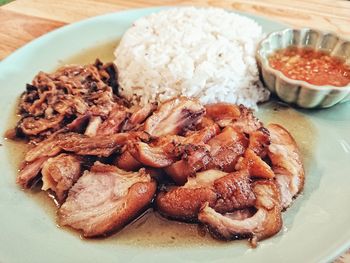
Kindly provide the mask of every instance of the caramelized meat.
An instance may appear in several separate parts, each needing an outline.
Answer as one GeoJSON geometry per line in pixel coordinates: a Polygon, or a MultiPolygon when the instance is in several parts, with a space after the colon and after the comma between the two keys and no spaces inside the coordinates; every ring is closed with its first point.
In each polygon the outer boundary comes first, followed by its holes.
{"type": "Polygon", "coordinates": [[[140,163],[144,165],[156,168],[160,168],[168,166],[172,164],[176,159],[177,155],[175,149],[175,145],[170,143],[166,145],[158,146],[151,146],[143,142],[135,142],[132,146],[128,148],[131,155],[140,163]]]}
{"type": "Polygon", "coordinates": [[[81,231],[85,237],[92,237],[104,235],[120,229],[135,217],[150,204],[156,190],[156,184],[142,169],[138,172],[134,173],[126,172],[115,167],[101,164],[97,162],[91,169],[91,171],[86,171],[71,189],[65,202],[58,211],[59,221],[60,225],[65,225],[81,231]]]}
{"type": "Polygon", "coordinates": [[[218,135],[211,139],[208,143],[210,147],[210,154],[213,160],[208,164],[207,168],[211,169],[215,168],[220,169],[227,172],[231,172],[235,170],[235,166],[237,162],[239,157],[244,153],[248,145],[248,141],[244,134],[238,132],[234,129],[232,127],[228,126],[218,135]]]}
{"type": "Polygon", "coordinates": [[[232,121],[237,119],[239,118],[241,114],[239,106],[227,103],[216,103],[214,104],[210,104],[205,106],[206,112],[206,116],[212,119],[216,122],[220,123],[220,125],[225,126],[226,126],[231,123],[232,123],[232,121]]]}
{"type": "Polygon", "coordinates": [[[296,143],[288,131],[281,126],[276,124],[267,125],[271,135],[271,144],[268,149],[268,155],[272,163],[272,168],[276,176],[276,181],[281,191],[282,207],[287,208],[291,204],[293,197],[297,195],[302,190],[304,183],[304,169],[300,154],[296,143]]]}
{"type": "Polygon", "coordinates": [[[152,136],[156,137],[160,137],[166,135],[176,135],[193,126],[200,122],[202,117],[205,113],[205,108],[198,102],[194,100],[188,99],[184,97],[180,97],[168,101],[164,103],[159,107],[157,111],[152,114],[145,122],[144,130],[152,136]]]}
{"type": "Polygon", "coordinates": [[[203,144],[197,145],[193,145],[191,144],[184,147],[184,154],[182,155],[182,159],[176,162],[165,168],[165,172],[179,185],[184,185],[187,181],[190,176],[195,176],[196,172],[207,166],[210,163],[211,159],[210,153],[208,145],[203,144]]]}
{"type": "Polygon", "coordinates": [[[44,163],[42,170],[42,182],[43,180],[42,190],[50,190],[55,193],[56,199],[61,203],[65,199],[67,192],[73,185],[77,181],[81,174],[81,158],[74,155],[61,154],[56,157],[50,158],[44,163]]]}
{"type": "Polygon", "coordinates": [[[253,184],[253,190],[256,197],[256,202],[255,206],[257,210],[253,216],[249,217],[243,216],[243,218],[237,218],[236,212],[232,218],[230,213],[223,214],[214,210],[208,201],[201,209],[198,216],[199,221],[209,226],[210,230],[214,235],[224,239],[234,239],[238,237],[244,237],[248,236],[252,237],[251,242],[253,246],[256,246],[256,242],[274,235],[279,232],[282,226],[280,195],[278,187],[271,181],[258,181],[253,184]]]}
{"type": "Polygon", "coordinates": [[[262,127],[257,130],[249,134],[249,144],[248,148],[254,152],[257,155],[262,158],[264,158],[267,154],[268,147],[270,144],[270,135],[269,131],[266,128],[262,127]]]}
{"type": "Polygon", "coordinates": [[[249,134],[263,127],[262,123],[256,118],[251,110],[241,105],[239,108],[240,108],[240,116],[239,118],[235,120],[230,124],[229,125],[237,131],[242,133],[249,134]]]}
{"type": "Polygon", "coordinates": [[[130,117],[126,122],[122,130],[123,132],[131,130],[137,128],[157,109],[157,104],[155,103],[150,103],[142,107],[138,106],[137,105],[136,109],[130,109],[132,113],[130,117]]]}
{"type": "Polygon", "coordinates": [[[265,162],[252,150],[248,148],[245,152],[243,158],[237,163],[236,168],[236,169],[241,170],[239,169],[244,169],[248,170],[251,177],[254,177],[267,179],[271,179],[275,177],[275,175],[270,166],[265,162]]]}
{"type": "Polygon", "coordinates": [[[126,171],[135,171],[139,170],[142,166],[142,163],[141,163],[132,156],[128,150],[125,150],[121,155],[116,158],[115,163],[115,164],[117,167],[126,171]]]}
{"type": "Polygon", "coordinates": [[[244,208],[254,205],[255,201],[255,196],[251,190],[248,175],[245,171],[242,171],[229,174],[218,170],[208,170],[208,171],[197,173],[196,177],[190,177],[185,185],[180,187],[174,187],[168,191],[159,193],[156,201],[158,209],[162,214],[168,217],[181,220],[192,221],[197,219],[197,215],[201,206],[207,201],[212,207],[216,207],[219,211],[226,212],[244,208]]]}

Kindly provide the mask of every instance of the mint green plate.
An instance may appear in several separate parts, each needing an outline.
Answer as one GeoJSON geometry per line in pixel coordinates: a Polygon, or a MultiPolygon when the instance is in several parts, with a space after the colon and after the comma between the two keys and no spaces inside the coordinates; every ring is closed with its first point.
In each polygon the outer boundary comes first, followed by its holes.
{"type": "MultiPolygon", "coordinates": [[[[210,238],[203,238],[203,242],[191,242],[189,237],[188,242],[169,243],[170,227],[174,222],[170,223],[167,231],[167,222],[163,220],[163,225],[149,230],[149,235],[158,235],[160,240],[164,237],[164,242],[147,243],[145,235],[138,236],[137,228],[126,240],[120,241],[117,234],[106,240],[87,241],[80,239],[78,235],[58,228],[50,210],[44,202],[38,202],[38,193],[31,193],[20,190],[15,184],[16,168],[18,155],[14,153],[12,144],[1,138],[0,155],[1,178],[0,183],[0,262],[10,263],[15,262],[152,262],[312,262],[327,262],[345,250],[350,244],[350,103],[345,103],[326,110],[300,111],[272,101],[261,106],[258,115],[266,122],[273,121],[286,126],[296,138],[304,157],[307,174],[305,189],[290,208],[284,214],[284,229],[277,236],[261,242],[256,249],[250,248],[245,241],[236,241],[224,243],[210,241],[210,238]]],[[[91,60],[95,56],[111,57],[111,51],[124,31],[130,26],[135,19],[160,9],[154,8],[127,11],[100,16],[64,27],[37,39],[15,52],[0,63],[0,110],[1,116],[0,135],[9,127],[14,112],[16,100],[24,89],[25,83],[30,82],[39,70],[52,71],[64,61],[76,61],[91,60]],[[110,45],[103,50],[104,43],[115,43],[110,45]],[[85,55],[78,58],[81,51],[85,55]],[[91,50],[90,54],[83,50],[91,50]]],[[[263,26],[265,33],[283,28],[281,24],[250,15],[263,26]]],[[[139,223],[140,230],[147,221],[139,223]]],[[[189,235],[197,234],[189,231],[189,235]]],[[[180,240],[187,239],[182,236],[180,240]]]]}

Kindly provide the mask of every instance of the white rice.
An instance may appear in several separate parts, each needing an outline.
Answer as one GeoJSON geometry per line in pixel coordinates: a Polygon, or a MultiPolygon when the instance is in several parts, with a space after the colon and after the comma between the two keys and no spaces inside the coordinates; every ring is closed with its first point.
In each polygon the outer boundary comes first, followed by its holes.
{"type": "Polygon", "coordinates": [[[133,101],[142,105],[155,101],[163,101],[176,96],[196,97],[203,103],[227,102],[244,105],[256,109],[256,103],[267,100],[270,93],[260,85],[255,57],[255,52],[258,41],[262,38],[262,28],[252,19],[217,8],[204,8],[184,7],[182,8],[172,8],[138,19],[133,25],[123,36],[119,45],[115,51],[115,63],[118,69],[120,90],[121,94],[133,101]]]}

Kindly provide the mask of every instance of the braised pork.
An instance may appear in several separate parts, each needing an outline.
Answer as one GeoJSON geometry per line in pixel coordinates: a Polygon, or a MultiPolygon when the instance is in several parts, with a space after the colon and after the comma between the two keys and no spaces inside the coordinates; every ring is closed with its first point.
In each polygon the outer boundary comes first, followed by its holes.
{"type": "Polygon", "coordinates": [[[71,189],[65,202],[58,211],[59,221],[60,225],[69,226],[75,229],[82,231],[85,237],[92,237],[110,234],[112,232],[120,229],[138,215],[144,209],[149,205],[156,191],[156,184],[146,172],[142,169],[138,172],[126,172],[114,166],[107,165],[97,162],[89,171],[85,171],[83,175],[71,189]]]}
{"type": "Polygon", "coordinates": [[[17,184],[18,184],[23,188],[30,188],[37,177],[38,177],[41,170],[45,162],[48,158],[49,157],[45,156],[36,159],[30,162],[25,162],[20,170],[16,180],[17,184]]]}
{"type": "Polygon", "coordinates": [[[229,174],[218,170],[209,170],[195,174],[197,177],[190,177],[184,186],[177,187],[173,187],[167,191],[161,192],[158,195],[156,201],[157,207],[160,213],[170,218],[188,221],[196,221],[199,210],[204,203],[207,202],[213,207],[222,212],[228,212],[237,209],[242,209],[254,205],[255,201],[255,196],[251,190],[248,175],[246,171],[241,171],[229,174]]]}
{"type": "Polygon", "coordinates": [[[268,155],[271,161],[273,170],[276,176],[276,181],[280,189],[281,194],[282,206],[284,209],[291,205],[292,200],[302,189],[304,185],[305,175],[302,159],[295,141],[288,131],[281,126],[276,124],[271,124],[267,126],[271,136],[271,143],[268,149],[268,155]]]}
{"type": "Polygon", "coordinates": [[[176,135],[193,126],[200,122],[202,117],[205,113],[205,108],[197,101],[185,98],[184,96],[179,98],[171,99],[161,105],[156,112],[155,112],[146,120],[144,130],[152,136],[156,137],[160,137],[166,135],[176,135]]]}
{"type": "Polygon", "coordinates": [[[77,181],[81,174],[81,166],[82,161],[80,157],[73,155],[65,154],[61,154],[55,157],[50,158],[45,162],[42,168],[42,182],[43,180],[42,190],[51,190],[55,195],[56,199],[59,203],[63,202],[66,196],[67,192],[73,185],[77,181]]]}
{"type": "Polygon", "coordinates": [[[215,208],[212,208],[211,204],[208,202],[202,207],[198,215],[199,221],[209,226],[211,232],[217,237],[228,240],[231,239],[235,239],[250,236],[252,246],[256,246],[257,241],[270,237],[279,232],[282,226],[281,207],[281,203],[279,190],[275,183],[271,181],[257,181],[251,186],[256,197],[255,207],[257,210],[255,214],[249,217],[249,213],[244,213],[244,217],[238,218],[236,213],[234,213],[232,218],[230,213],[217,212],[215,208]]]}

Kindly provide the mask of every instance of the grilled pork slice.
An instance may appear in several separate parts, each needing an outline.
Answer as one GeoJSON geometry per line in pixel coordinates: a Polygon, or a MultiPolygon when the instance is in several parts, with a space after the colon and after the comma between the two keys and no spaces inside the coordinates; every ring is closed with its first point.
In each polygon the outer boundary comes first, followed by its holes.
{"type": "Polygon", "coordinates": [[[287,208],[291,204],[293,197],[297,195],[303,188],[305,175],[302,160],[297,145],[295,141],[288,131],[281,126],[276,124],[271,124],[267,126],[271,136],[271,144],[268,149],[268,155],[271,161],[273,170],[276,175],[276,181],[280,188],[281,193],[282,205],[283,208],[287,208]]]}
{"type": "Polygon", "coordinates": [[[73,185],[77,181],[81,174],[81,163],[82,161],[80,157],[73,155],[65,154],[61,154],[55,157],[49,158],[44,164],[42,170],[42,182],[43,180],[42,190],[50,190],[54,192],[57,199],[59,203],[63,202],[66,196],[67,192],[73,185]]]}
{"type": "Polygon", "coordinates": [[[270,237],[279,232],[282,226],[280,195],[279,189],[274,182],[265,180],[267,181],[256,181],[252,186],[256,199],[255,207],[257,210],[255,214],[251,216],[246,212],[241,218],[237,218],[237,213],[235,212],[232,214],[228,213],[224,214],[216,211],[215,207],[211,206],[209,202],[204,205],[198,215],[199,221],[207,225],[213,235],[226,240],[249,236],[252,237],[251,244],[255,247],[257,241],[270,237]]]}
{"type": "Polygon", "coordinates": [[[222,212],[232,211],[236,209],[242,209],[254,205],[255,201],[255,196],[251,190],[248,175],[246,171],[241,171],[228,174],[218,170],[208,170],[208,171],[197,173],[196,177],[190,177],[185,185],[180,187],[174,187],[168,191],[159,193],[156,201],[158,209],[160,213],[170,218],[188,221],[195,221],[200,208],[204,203],[208,202],[212,206],[222,212]]]}
{"type": "Polygon", "coordinates": [[[156,112],[153,113],[145,122],[144,130],[152,136],[156,137],[160,137],[166,135],[174,135],[178,134],[187,129],[198,124],[205,113],[205,109],[198,101],[190,99],[183,97],[171,99],[161,105],[156,112]]]}
{"type": "Polygon", "coordinates": [[[156,184],[147,173],[142,169],[138,172],[126,172],[114,166],[106,165],[96,162],[90,171],[85,171],[83,175],[71,189],[65,202],[58,211],[59,221],[60,225],[65,225],[81,231],[85,237],[94,237],[108,234],[121,228],[137,216],[145,207],[149,205],[156,191],[156,184]]]}

